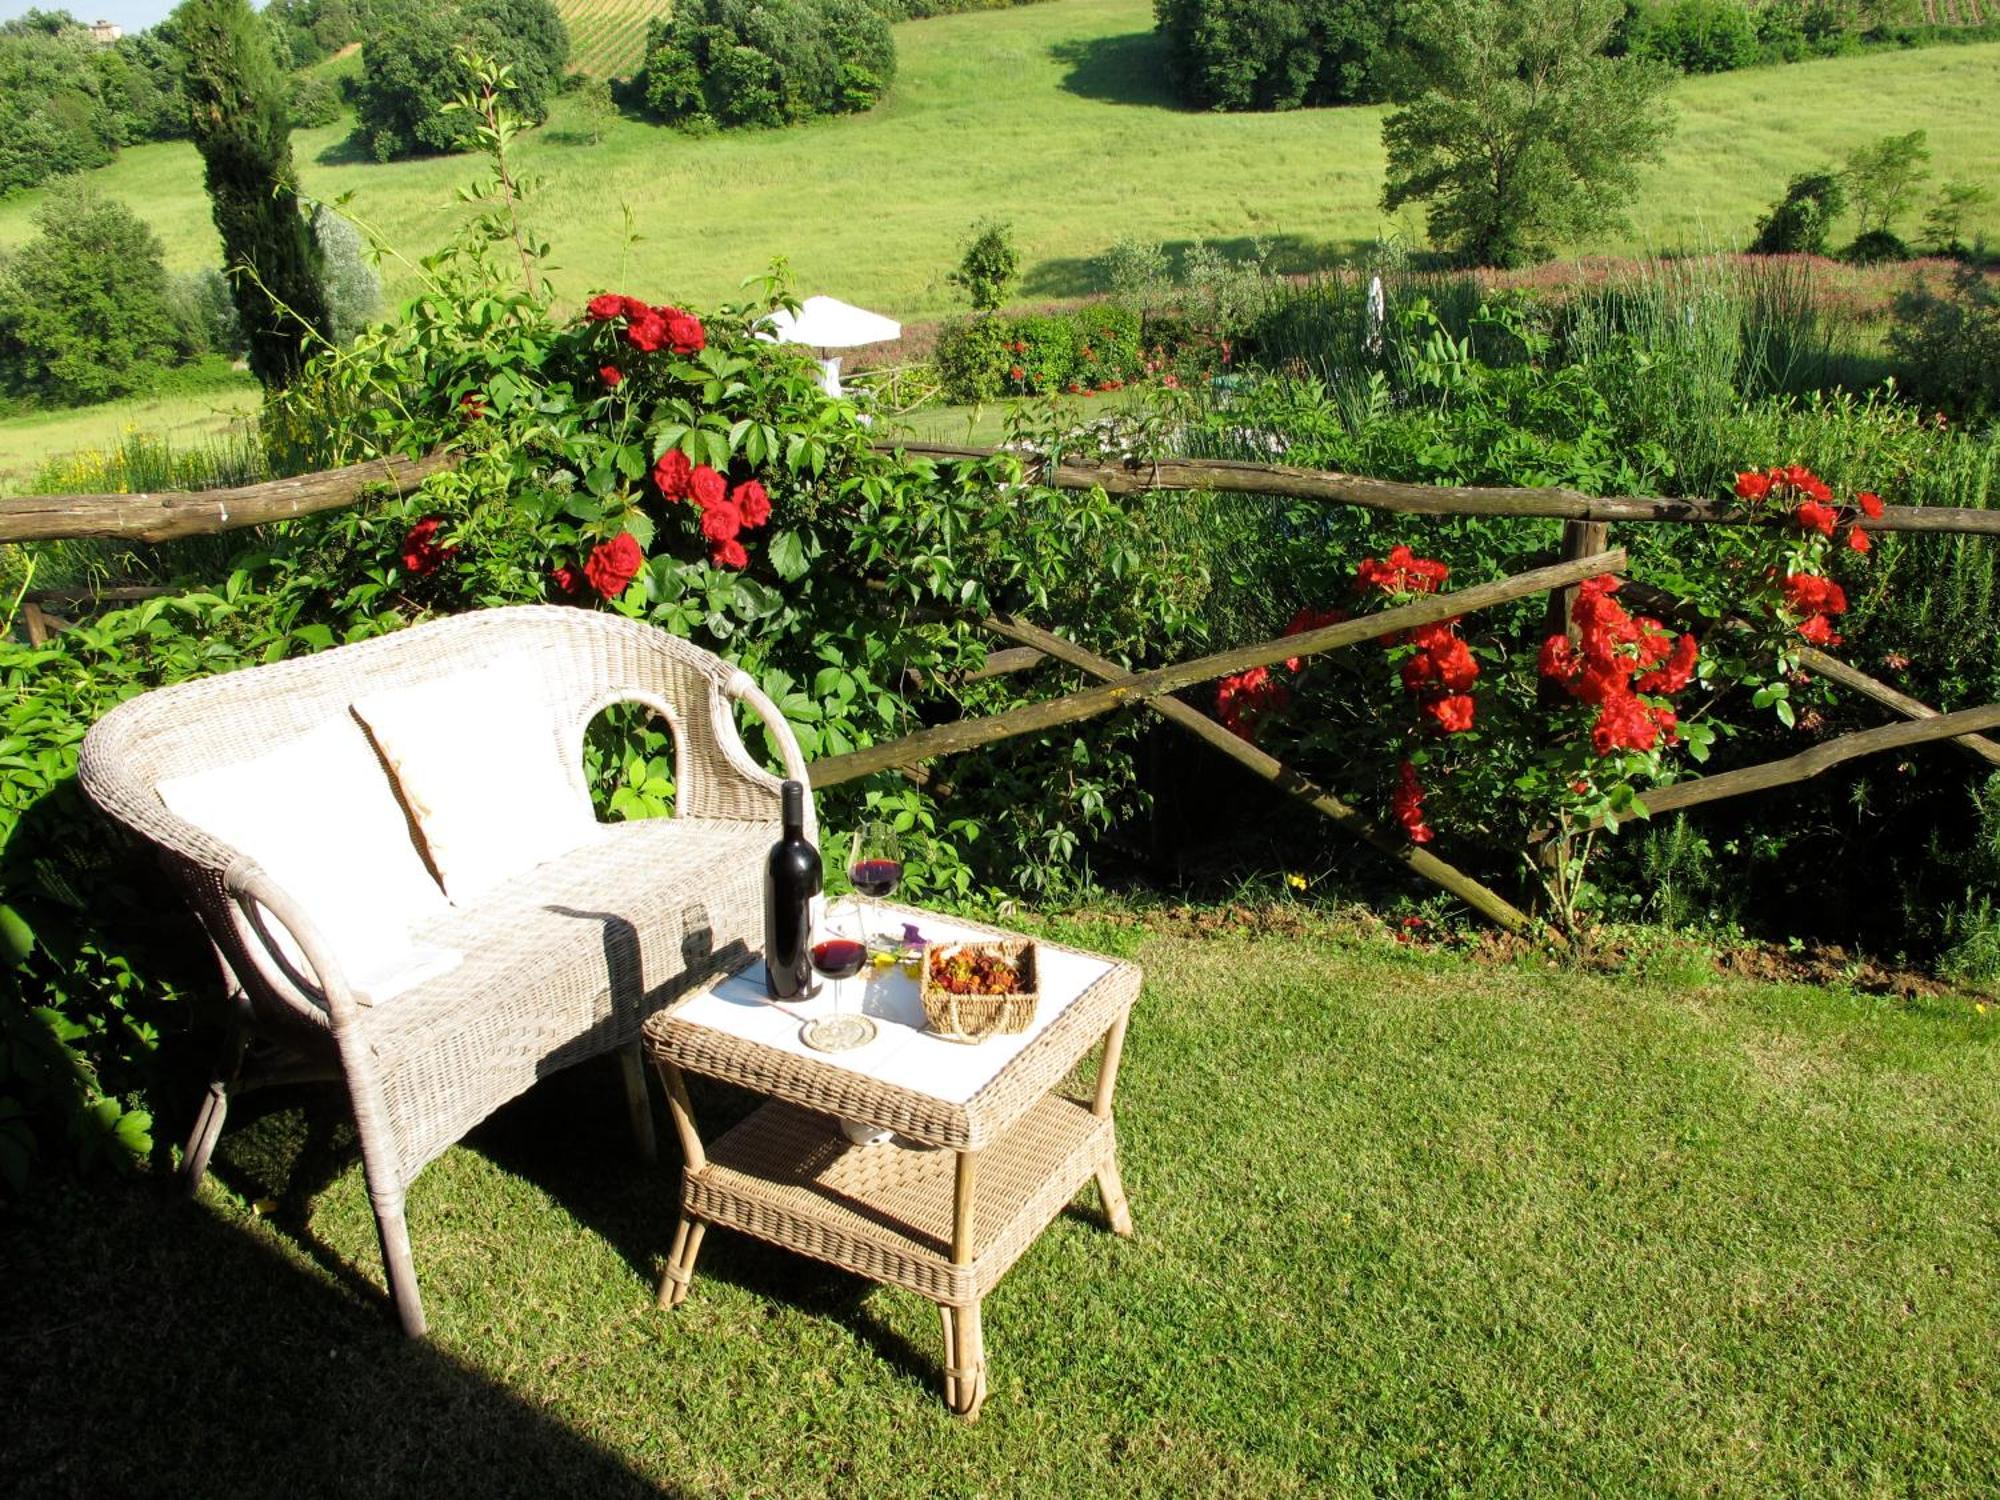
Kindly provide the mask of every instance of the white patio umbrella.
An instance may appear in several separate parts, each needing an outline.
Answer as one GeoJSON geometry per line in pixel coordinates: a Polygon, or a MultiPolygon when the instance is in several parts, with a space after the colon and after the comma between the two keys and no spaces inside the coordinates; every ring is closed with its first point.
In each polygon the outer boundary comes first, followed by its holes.
{"type": "Polygon", "coordinates": [[[804,300],[796,314],[783,308],[763,319],[763,333],[776,341],[812,346],[820,357],[823,389],[833,396],[841,395],[840,357],[827,351],[857,347],[898,339],[902,332],[899,322],[830,297],[817,294],[804,300]]]}

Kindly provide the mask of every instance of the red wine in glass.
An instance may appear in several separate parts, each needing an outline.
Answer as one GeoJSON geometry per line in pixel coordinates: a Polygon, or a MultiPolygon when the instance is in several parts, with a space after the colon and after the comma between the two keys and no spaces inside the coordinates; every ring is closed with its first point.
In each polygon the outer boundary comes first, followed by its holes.
{"type": "Polygon", "coordinates": [[[849,877],[856,891],[869,898],[879,900],[890,896],[899,884],[902,868],[900,861],[887,858],[867,858],[850,866],[849,877]]]}
{"type": "Polygon", "coordinates": [[[868,954],[864,944],[853,939],[835,937],[825,939],[813,945],[810,951],[812,967],[825,978],[836,981],[848,979],[860,972],[867,960],[868,954]]]}
{"type": "Polygon", "coordinates": [[[854,938],[828,936],[813,944],[808,951],[812,967],[825,979],[832,982],[828,987],[833,1007],[830,1014],[812,1019],[801,1028],[800,1037],[807,1046],[819,1051],[840,1052],[865,1045],[877,1035],[876,1023],[865,1015],[841,1012],[839,984],[860,973],[869,960],[867,944],[854,938]]]}

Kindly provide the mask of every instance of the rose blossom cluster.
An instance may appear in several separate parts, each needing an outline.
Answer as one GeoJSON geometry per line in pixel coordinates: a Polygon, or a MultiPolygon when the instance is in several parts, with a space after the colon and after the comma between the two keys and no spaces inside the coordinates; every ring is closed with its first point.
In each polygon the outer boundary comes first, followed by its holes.
{"type": "Polygon", "coordinates": [[[1827,647],[1840,645],[1842,638],[1832,627],[1831,616],[1846,613],[1848,602],[1842,586],[1833,580],[1811,573],[1791,573],[1785,579],[1781,588],[1786,612],[1798,617],[1797,629],[1799,636],[1814,646],[1827,647]]]}
{"type": "MultiPolygon", "coordinates": [[[[1793,519],[1802,531],[1832,540],[1840,522],[1842,508],[1835,505],[1831,488],[1811,471],[1797,464],[1738,473],[1733,492],[1741,499],[1754,506],[1770,503],[1789,508],[1793,519]]],[[[1864,491],[1857,493],[1849,517],[1843,544],[1853,552],[1864,554],[1872,548],[1870,539],[1859,519],[1880,519],[1885,505],[1875,493],[1864,491]]]]}
{"type": "MultiPolygon", "coordinates": [[[[1221,679],[1217,687],[1217,714],[1225,726],[1244,741],[1253,741],[1256,723],[1268,713],[1282,710],[1290,704],[1290,689],[1281,679],[1273,677],[1268,667],[1258,667],[1221,679]]],[[[1348,618],[1344,610],[1320,611],[1307,607],[1296,612],[1281,634],[1288,636],[1301,634],[1348,618]]],[[[1292,673],[1300,671],[1301,657],[1287,657],[1283,666],[1292,673]]]]}
{"type": "Polygon", "coordinates": [[[679,449],[671,449],[660,457],[653,468],[653,480],[666,499],[691,501],[700,513],[700,532],[711,545],[711,560],[717,565],[741,570],[748,562],[748,555],[739,538],[742,532],[763,527],[771,518],[772,506],[765,487],[755,478],[743,480],[732,487],[720,472],[707,464],[695,464],[679,449]]]}
{"type": "Polygon", "coordinates": [[[1692,634],[1675,635],[1654,618],[1630,616],[1612,596],[1621,585],[1613,575],[1602,575],[1580,584],[1571,616],[1579,637],[1574,645],[1567,635],[1549,635],[1539,654],[1540,675],[1560,683],[1571,696],[1599,710],[1591,732],[1592,748],[1600,758],[1618,750],[1652,750],[1664,734],[1667,745],[1678,743],[1676,714],[1662,699],[1680,692],[1693,679],[1699,648],[1692,634]]]}
{"type": "Polygon", "coordinates": [[[458,553],[458,546],[442,547],[435,538],[443,523],[440,516],[427,516],[414,523],[407,532],[399,550],[399,558],[404,571],[414,578],[427,577],[458,553]]]}
{"type": "MultiPolygon", "coordinates": [[[[622,322],[624,339],[640,352],[656,352],[664,348],[682,356],[698,353],[705,347],[705,331],[699,319],[682,309],[664,305],[655,306],[629,296],[607,293],[592,298],[586,307],[590,320],[603,323],[622,322]]],[[[609,385],[616,385],[624,377],[614,366],[606,366],[600,373],[609,385]]]]}

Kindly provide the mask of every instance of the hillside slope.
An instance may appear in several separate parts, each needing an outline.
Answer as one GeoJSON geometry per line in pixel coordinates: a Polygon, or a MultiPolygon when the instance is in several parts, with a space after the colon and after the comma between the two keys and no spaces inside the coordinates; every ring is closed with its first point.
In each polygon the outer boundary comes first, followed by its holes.
{"type": "MultiPolygon", "coordinates": [[[[726,296],[778,254],[788,258],[803,291],[832,293],[907,318],[945,312],[955,300],[943,278],[970,223],[989,214],[1012,222],[1022,255],[1026,298],[1092,290],[1095,258],[1125,234],[1176,244],[1215,239],[1239,249],[1262,236],[1286,268],[1307,269],[1393,231],[1420,238],[1420,220],[1385,221],[1377,207],[1382,171],[1379,109],[1361,108],[1230,116],[1179,111],[1164,92],[1149,0],[1062,0],[1055,4],[938,18],[897,27],[902,68],[889,98],[876,110],[783,131],[737,133],[698,140],[636,121],[618,121],[595,147],[560,102],[550,126],[523,139],[521,166],[548,181],[530,216],[556,249],[558,287],[571,298],[612,283],[706,303],[726,296]],[[629,207],[639,242],[627,246],[621,207],[629,207]]],[[[1853,57],[1685,80],[1672,97],[1681,125],[1664,166],[1647,170],[1632,235],[1571,247],[1579,252],[1740,245],[1791,174],[1838,161],[1854,145],[1891,131],[1928,130],[1938,176],[1980,181],[1997,191],[1967,229],[2000,240],[2000,42],[1853,57]]],[[[467,211],[453,192],[478,169],[462,157],[379,165],[352,155],[340,125],[295,136],[304,186],[324,198],[352,191],[354,209],[412,258],[437,246],[467,211]]],[[[213,263],[218,253],[193,149],[179,143],[133,147],[88,180],[135,205],[160,235],[177,270],[213,263]]],[[[38,193],[0,202],[0,247],[27,237],[38,193]]],[[[384,269],[393,290],[412,284],[394,263],[384,269]]]]}
{"type": "Polygon", "coordinates": [[[556,0],[556,7],[568,27],[571,40],[570,70],[601,78],[628,77],[640,67],[646,27],[650,20],[670,14],[672,7],[666,0],[556,0]]]}

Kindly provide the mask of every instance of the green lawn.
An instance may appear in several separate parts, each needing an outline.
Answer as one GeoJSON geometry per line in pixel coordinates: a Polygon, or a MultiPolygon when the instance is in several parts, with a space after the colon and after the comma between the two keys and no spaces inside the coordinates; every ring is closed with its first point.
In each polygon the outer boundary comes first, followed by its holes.
{"type": "MultiPolygon", "coordinates": [[[[147,1182],[22,1215],[0,1232],[0,1380],[10,1412],[0,1465],[12,1493],[347,1493],[814,1495],[1845,1494],[1991,1495],[2000,1491],[1999,1016],[1940,1001],[1919,1010],[1835,990],[1751,987],[1687,972],[1611,979],[1526,966],[1484,970],[1313,926],[1260,938],[1081,929],[1083,940],[1134,943],[1149,975],[1121,1075],[1121,1138],[1138,1239],[1104,1233],[1088,1196],[1026,1255],[986,1304],[993,1394],[974,1428],[948,1418],[937,1394],[937,1320],[930,1304],[715,1231],[684,1309],[656,1312],[650,1275],[671,1234],[676,1165],[642,1169],[627,1154],[613,1073],[591,1067],[543,1085],[428,1170],[411,1197],[412,1232],[436,1337],[413,1348],[391,1331],[363,1184],[350,1152],[294,1156],[299,1117],[283,1108],[226,1135],[219,1175],[193,1205],[147,1182]]],[[[710,1092],[696,1101],[711,1116],[739,1105],[710,1092]]]]}
{"type": "Polygon", "coordinates": [[[183,447],[221,433],[237,422],[253,422],[263,393],[255,381],[245,374],[240,383],[199,392],[130,399],[89,407],[35,413],[0,419],[0,496],[18,491],[53,456],[80,450],[110,448],[126,433],[139,432],[183,447]]]}
{"type": "MultiPolygon", "coordinates": [[[[1284,266],[1307,269],[1391,229],[1376,209],[1382,170],[1378,110],[1357,108],[1247,117],[1192,113],[1170,107],[1147,0],[1062,0],[1052,4],[934,19],[899,26],[900,73],[888,100],[874,112],[793,129],[696,139],[626,120],[593,147],[562,111],[523,147],[528,167],[549,179],[537,216],[562,266],[556,282],[570,297],[609,283],[705,303],[723,298],[776,255],[787,256],[805,292],[828,291],[910,319],[938,314],[954,304],[943,276],[969,223],[988,213],[1012,220],[1022,249],[1026,297],[1075,294],[1094,286],[1091,260],[1127,232],[1167,242],[1271,240],[1284,266]],[[627,248],[621,205],[630,209],[641,242],[627,248]]],[[[2000,186],[2000,43],[1869,55],[1687,80],[1674,95],[1682,125],[1666,165],[1649,171],[1632,238],[1570,248],[1580,251],[1741,244],[1790,174],[1835,160],[1851,146],[1892,130],[1928,129],[1939,174],[2000,186]]],[[[465,211],[452,194],[473,168],[460,158],[382,165],[347,158],[340,124],[295,137],[305,186],[322,197],[355,192],[355,209],[413,255],[435,247],[465,211]]],[[[192,148],[171,144],[132,148],[91,180],[140,207],[183,270],[218,256],[192,148]]],[[[25,238],[36,193],[0,203],[0,246],[25,238]]],[[[1968,229],[2000,239],[2000,192],[1968,229]]]]}

